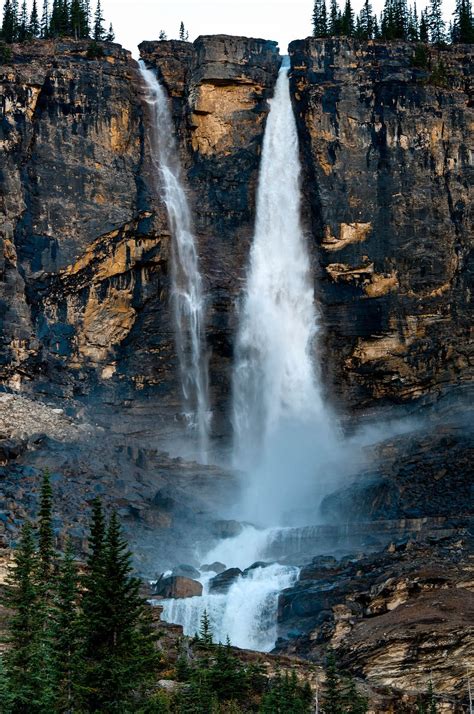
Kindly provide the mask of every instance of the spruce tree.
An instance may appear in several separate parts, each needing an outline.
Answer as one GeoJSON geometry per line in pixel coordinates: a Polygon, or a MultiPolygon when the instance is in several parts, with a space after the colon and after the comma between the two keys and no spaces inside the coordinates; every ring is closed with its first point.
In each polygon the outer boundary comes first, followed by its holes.
{"type": "Polygon", "coordinates": [[[45,470],[43,474],[40,497],[38,524],[39,563],[38,566],[40,583],[46,586],[50,585],[54,564],[54,539],[52,523],[52,498],[53,496],[49,471],[45,470]]]}
{"type": "Polygon", "coordinates": [[[474,43],[474,27],[473,14],[470,0],[457,0],[454,15],[454,21],[451,36],[454,43],[474,43]]]}
{"type": "Polygon", "coordinates": [[[49,4],[48,0],[43,0],[42,13],[40,28],[41,38],[45,39],[49,37],[50,22],[49,11],[49,4]]]}
{"type": "Polygon", "coordinates": [[[159,39],[160,41],[164,41],[167,40],[167,35],[165,31],[164,30],[160,30],[159,35],[159,39]]]}
{"type": "Polygon", "coordinates": [[[354,15],[351,4],[351,0],[346,0],[344,10],[342,17],[341,30],[341,34],[348,37],[352,37],[354,33],[354,15]]]}
{"type": "Polygon", "coordinates": [[[29,34],[32,38],[36,38],[40,36],[40,26],[38,13],[37,4],[36,0],[33,0],[32,8],[30,16],[29,25],[29,34]]]}
{"type": "Polygon", "coordinates": [[[339,36],[341,33],[341,18],[337,0],[330,0],[330,11],[329,28],[329,32],[331,36],[339,36]]]}
{"type": "Polygon", "coordinates": [[[179,31],[179,39],[182,41],[187,41],[189,38],[189,34],[186,30],[183,21],[181,21],[179,31]]]}
{"type": "Polygon", "coordinates": [[[106,38],[106,41],[110,42],[114,42],[115,38],[115,34],[114,32],[112,23],[110,23],[106,38]]]}
{"type": "Polygon", "coordinates": [[[428,23],[426,14],[426,10],[422,10],[421,14],[419,32],[419,38],[421,42],[427,43],[429,40],[429,36],[428,23]]]}
{"type": "Polygon", "coordinates": [[[428,11],[428,24],[430,41],[435,44],[440,44],[444,43],[446,38],[445,25],[442,13],[442,0],[430,0],[428,11]]]}
{"type": "Polygon", "coordinates": [[[344,698],[339,676],[337,670],[335,657],[333,652],[329,652],[327,656],[326,665],[326,680],[324,688],[323,699],[324,710],[325,714],[344,714],[344,698]]]}
{"type": "Polygon", "coordinates": [[[2,35],[5,42],[10,43],[16,41],[18,33],[18,17],[17,6],[13,0],[5,0],[3,10],[2,35]]]}
{"type": "Polygon", "coordinates": [[[96,10],[94,17],[94,22],[93,37],[95,41],[103,41],[105,37],[104,24],[104,18],[102,14],[101,0],[97,0],[96,10]]]}
{"type": "Polygon", "coordinates": [[[103,545],[95,550],[98,562],[92,563],[93,579],[90,572],[86,582],[89,590],[84,596],[81,629],[84,638],[82,692],[85,707],[93,711],[113,711],[126,708],[127,704],[151,679],[158,660],[149,609],[139,595],[140,581],[131,575],[131,555],[123,538],[117,516],[115,512],[111,516],[103,545]]]}
{"type": "Polygon", "coordinates": [[[67,540],[64,557],[60,566],[55,595],[54,604],[53,629],[55,657],[57,678],[57,704],[60,710],[67,712],[72,710],[75,696],[80,664],[79,657],[78,600],[78,582],[73,550],[71,541],[67,540]]]}
{"type": "Polygon", "coordinates": [[[50,641],[44,629],[43,608],[41,598],[41,592],[36,579],[38,569],[32,525],[27,522],[23,527],[20,543],[15,553],[13,570],[9,575],[4,602],[6,606],[12,613],[9,623],[9,648],[5,656],[6,675],[11,689],[12,707],[15,714],[34,714],[47,711],[54,711],[54,685],[50,641]]]}
{"type": "Polygon", "coordinates": [[[315,0],[313,11],[312,21],[313,25],[313,36],[323,38],[328,36],[328,23],[326,5],[326,0],[315,0]]]}

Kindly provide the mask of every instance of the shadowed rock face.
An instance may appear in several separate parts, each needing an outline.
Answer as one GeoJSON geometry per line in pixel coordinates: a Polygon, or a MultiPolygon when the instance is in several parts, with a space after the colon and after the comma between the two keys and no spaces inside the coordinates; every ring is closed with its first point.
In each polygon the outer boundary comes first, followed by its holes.
{"type": "Polygon", "coordinates": [[[409,403],[420,398],[430,402],[447,388],[461,387],[473,376],[469,366],[469,285],[472,278],[472,197],[468,196],[471,170],[468,147],[473,115],[469,100],[473,58],[467,45],[439,52],[432,49],[428,69],[413,67],[414,46],[407,43],[364,43],[348,39],[308,40],[291,42],[291,85],[299,129],[308,225],[311,229],[322,321],[325,328],[323,370],[336,400],[354,409],[366,409],[377,404],[409,403]],[[443,77],[435,81],[434,75],[443,64],[443,77]]]}

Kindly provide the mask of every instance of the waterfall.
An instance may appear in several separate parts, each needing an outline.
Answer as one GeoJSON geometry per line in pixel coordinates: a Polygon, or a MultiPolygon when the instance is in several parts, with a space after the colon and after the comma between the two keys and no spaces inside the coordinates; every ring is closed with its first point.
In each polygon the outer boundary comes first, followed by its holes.
{"type": "Polygon", "coordinates": [[[176,333],[176,344],[180,370],[182,391],[187,422],[198,436],[201,460],[206,461],[209,431],[210,413],[208,390],[207,359],[204,344],[204,305],[202,281],[199,269],[195,238],[193,234],[191,214],[181,175],[177,145],[166,93],[153,72],[140,60],[140,72],[146,88],[145,100],[150,109],[152,124],[149,138],[154,175],[165,202],[170,230],[173,238],[171,267],[172,285],[172,302],[176,333]]]}
{"type": "Polygon", "coordinates": [[[200,621],[205,610],[208,614],[214,642],[225,642],[228,636],[233,645],[243,648],[269,652],[274,647],[277,636],[277,614],[279,592],[293,585],[299,575],[299,568],[292,566],[283,566],[276,563],[262,567],[252,568],[236,578],[226,593],[214,593],[209,591],[209,576],[202,578],[203,588],[202,596],[164,600],[158,602],[164,607],[162,616],[165,621],[181,624],[185,635],[192,636],[200,630],[200,621]]]}
{"type": "Polygon", "coordinates": [[[315,482],[320,481],[331,455],[330,445],[333,441],[329,420],[323,405],[313,354],[317,324],[309,255],[300,217],[300,168],[297,132],[289,91],[288,66],[285,62],[280,71],[266,126],[258,187],[256,224],[250,255],[246,289],[240,316],[240,327],[237,337],[233,384],[234,462],[249,474],[247,507],[245,516],[265,525],[281,525],[281,519],[314,495],[315,482]]]}

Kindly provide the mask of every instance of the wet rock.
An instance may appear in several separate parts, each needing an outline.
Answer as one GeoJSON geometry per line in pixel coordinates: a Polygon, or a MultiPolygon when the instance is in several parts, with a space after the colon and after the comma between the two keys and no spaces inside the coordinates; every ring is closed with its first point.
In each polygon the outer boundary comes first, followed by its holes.
{"type": "Polygon", "coordinates": [[[204,564],[200,566],[201,573],[202,572],[214,572],[218,574],[219,574],[226,570],[226,565],[218,561],[216,561],[210,564],[204,564]]]}
{"type": "Polygon", "coordinates": [[[242,575],[242,571],[238,568],[229,568],[211,579],[209,583],[209,591],[215,593],[223,593],[227,592],[233,583],[242,575]]]}
{"type": "Polygon", "coordinates": [[[163,578],[156,583],[154,587],[154,595],[166,598],[184,598],[198,596],[202,595],[203,588],[201,583],[188,577],[178,576],[172,576],[163,578]]]}
{"type": "Polygon", "coordinates": [[[213,533],[216,537],[220,539],[231,538],[238,536],[242,532],[243,528],[242,524],[235,520],[221,520],[214,522],[212,529],[213,533]]]}
{"type": "Polygon", "coordinates": [[[172,569],[172,576],[181,576],[187,578],[196,579],[200,577],[200,572],[194,567],[190,565],[186,564],[180,564],[172,569]]]}
{"type": "Polygon", "coordinates": [[[252,573],[253,570],[260,568],[265,568],[272,564],[271,563],[264,561],[256,561],[251,565],[244,570],[243,573],[243,577],[245,577],[252,573]]]}

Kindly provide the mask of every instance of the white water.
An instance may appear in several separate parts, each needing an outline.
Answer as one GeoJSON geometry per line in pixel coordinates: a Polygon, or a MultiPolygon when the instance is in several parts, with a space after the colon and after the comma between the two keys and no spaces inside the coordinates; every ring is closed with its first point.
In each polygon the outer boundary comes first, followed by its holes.
{"type": "Polygon", "coordinates": [[[233,383],[234,463],[248,474],[247,495],[243,516],[262,525],[279,525],[301,518],[301,509],[317,500],[317,490],[330,472],[334,443],[334,433],[321,396],[314,358],[314,340],[317,328],[314,293],[308,249],[300,218],[300,167],[296,126],[290,98],[287,66],[283,66],[280,72],[265,131],[257,201],[257,218],[237,341],[233,383]]]}
{"type": "Polygon", "coordinates": [[[226,593],[209,593],[209,574],[202,578],[204,588],[202,596],[160,601],[163,606],[163,620],[181,624],[186,635],[192,636],[199,631],[201,618],[205,610],[208,614],[214,642],[225,642],[228,636],[234,646],[261,651],[270,651],[274,647],[277,636],[277,619],[278,597],[280,592],[294,583],[298,577],[299,569],[292,566],[285,566],[275,563],[267,566],[254,568],[243,576],[239,576],[232,584],[226,593]]]}
{"type": "Polygon", "coordinates": [[[198,436],[201,460],[205,463],[207,458],[210,415],[208,392],[207,360],[204,345],[204,305],[202,281],[199,269],[195,238],[193,234],[191,214],[183,184],[173,126],[166,93],[153,72],[140,60],[140,72],[146,88],[145,100],[150,109],[152,128],[150,135],[151,157],[157,182],[157,188],[161,190],[167,211],[170,230],[172,235],[172,300],[176,331],[176,341],[185,411],[188,423],[198,436]]]}

